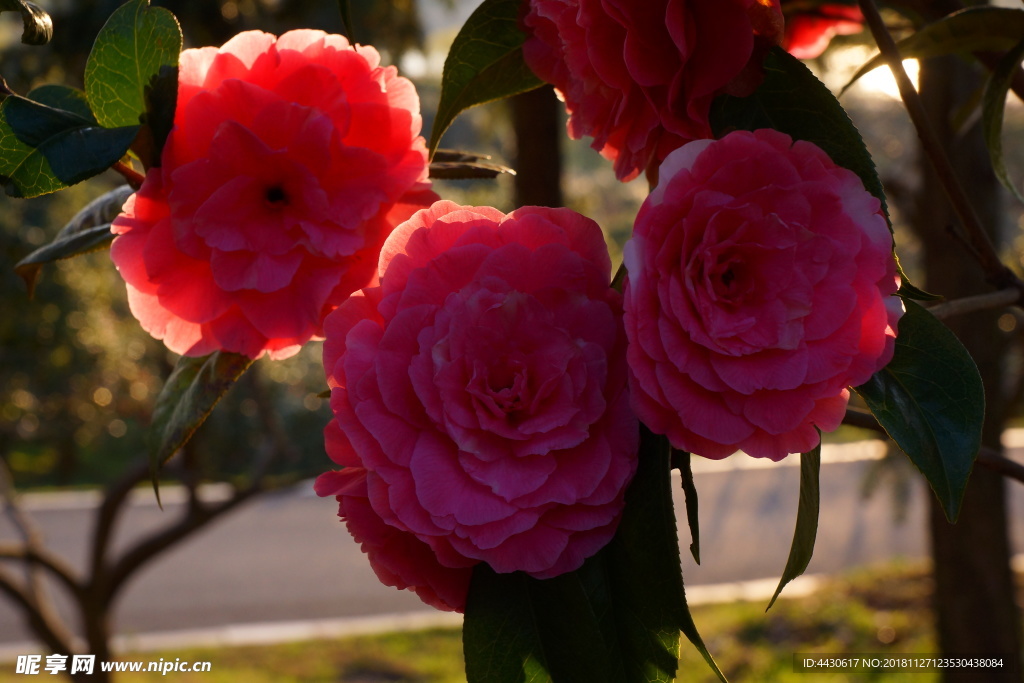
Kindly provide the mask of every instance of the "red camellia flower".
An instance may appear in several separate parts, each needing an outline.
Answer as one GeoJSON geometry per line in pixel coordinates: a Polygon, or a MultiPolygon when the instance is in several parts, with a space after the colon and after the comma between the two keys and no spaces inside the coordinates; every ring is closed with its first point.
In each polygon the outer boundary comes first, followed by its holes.
{"type": "Polygon", "coordinates": [[[530,35],[523,47],[526,62],[540,78],[555,85],[570,114],[568,130],[571,137],[593,136],[593,148],[612,161],[619,180],[630,180],[653,163],[660,162],[672,150],[692,140],[712,137],[708,119],[711,102],[720,93],[747,95],[759,84],[760,61],[766,48],[781,39],[782,17],[777,0],[540,0],[531,0],[523,22],[530,35]]]}
{"type": "Polygon", "coordinates": [[[610,262],[601,231],[593,221],[566,209],[523,207],[507,215],[488,207],[464,207],[442,200],[398,227],[385,244],[379,267],[380,285],[355,295],[327,318],[324,359],[335,417],[325,432],[328,454],[345,469],[320,476],[315,487],[321,496],[338,496],[340,513],[384,583],[415,590],[425,602],[443,609],[463,609],[472,566],[484,561],[500,574],[520,570],[542,579],[576,569],[611,539],[623,508],[625,488],[636,468],[638,424],[628,399],[620,296],[609,287],[610,262]]]}
{"type": "Polygon", "coordinates": [[[694,141],[670,155],[660,168],[660,182],[640,210],[624,259],[629,273],[624,297],[631,393],[640,419],[655,432],[666,434],[674,446],[707,457],[722,458],[741,448],[750,455],[778,460],[793,452],[807,452],[819,442],[817,430],[835,430],[844,415],[850,387],[864,383],[893,357],[897,323],[904,309],[899,298],[892,296],[899,286],[890,233],[878,202],[851,171],[836,166],[819,147],[772,130],[731,133],[718,141],[694,141]]]}
{"type": "Polygon", "coordinates": [[[112,257],[127,283],[130,308],[143,327],[177,353],[196,356],[224,349],[256,358],[268,351],[272,357],[287,357],[312,337],[321,335],[323,317],[354,291],[370,282],[380,247],[394,226],[437,197],[428,190],[426,153],[416,90],[391,67],[381,67],[374,48],[350,45],[344,37],[304,29],[276,37],[256,31],[238,34],[222,47],[184,50],[180,56],[179,88],[173,129],[167,140],[159,167],[151,167],[140,190],[129,199],[113,225],[112,257]]]}
{"type": "Polygon", "coordinates": [[[803,59],[809,59],[819,56],[828,46],[833,36],[859,33],[863,28],[864,17],[859,7],[852,5],[826,4],[810,9],[790,12],[787,5],[794,4],[783,1],[783,11],[785,15],[785,31],[782,47],[796,57],[803,59]]]}

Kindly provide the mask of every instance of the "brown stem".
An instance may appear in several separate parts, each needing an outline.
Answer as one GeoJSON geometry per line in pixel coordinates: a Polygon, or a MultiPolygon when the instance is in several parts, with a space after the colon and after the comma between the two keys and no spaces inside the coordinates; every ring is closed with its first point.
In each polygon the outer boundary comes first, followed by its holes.
{"type": "Polygon", "coordinates": [[[1010,288],[978,295],[955,299],[932,306],[927,309],[933,316],[941,320],[964,314],[985,310],[1002,308],[1016,304],[1020,297],[1020,291],[1010,288]]]}
{"type": "Polygon", "coordinates": [[[123,162],[118,161],[110,168],[124,177],[126,181],[134,190],[138,190],[141,186],[146,176],[139,173],[123,162]]]}
{"type": "Polygon", "coordinates": [[[48,604],[44,603],[40,604],[5,571],[0,568],[0,592],[5,594],[20,607],[27,620],[30,627],[54,654],[73,654],[72,639],[48,604]]]}
{"type": "Polygon", "coordinates": [[[955,173],[942,144],[929,121],[918,93],[904,70],[900,53],[885,25],[873,0],[858,0],[866,22],[896,81],[902,99],[927,155],[946,194],[966,233],[966,238],[972,246],[989,282],[999,289],[1013,288],[1024,298],[1024,284],[1001,260],[955,173]]]}

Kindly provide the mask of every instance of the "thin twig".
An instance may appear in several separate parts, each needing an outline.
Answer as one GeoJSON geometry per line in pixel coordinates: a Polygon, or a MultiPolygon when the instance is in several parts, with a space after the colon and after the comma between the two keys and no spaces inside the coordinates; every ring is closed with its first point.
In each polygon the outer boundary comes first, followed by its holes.
{"type": "Polygon", "coordinates": [[[138,190],[141,186],[146,176],[139,173],[129,166],[119,161],[114,164],[111,169],[120,174],[133,189],[138,190]]]}
{"type": "Polygon", "coordinates": [[[53,653],[68,654],[73,654],[72,638],[63,625],[49,606],[37,604],[17,583],[7,572],[0,568],[0,592],[5,594],[20,607],[27,619],[30,627],[45,643],[53,653]]]}
{"type": "Polygon", "coordinates": [[[974,249],[989,282],[999,289],[1014,288],[1024,297],[1024,283],[1003,263],[975,211],[964,189],[958,180],[941,141],[931,125],[920,97],[902,66],[902,58],[880,15],[874,0],[858,0],[862,12],[881,53],[885,58],[894,76],[902,99],[933,168],[946,194],[966,233],[967,239],[974,249]]]}
{"type": "Polygon", "coordinates": [[[51,554],[44,548],[26,544],[6,543],[0,543],[0,560],[14,560],[23,562],[27,565],[45,569],[55,578],[59,580],[70,592],[77,596],[81,593],[81,586],[75,574],[74,570],[61,559],[51,554]]]}
{"type": "Polygon", "coordinates": [[[1002,308],[1016,304],[1020,297],[1020,292],[1015,289],[1009,288],[983,294],[955,299],[932,306],[927,309],[933,316],[941,320],[947,319],[956,316],[979,311],[1002,308]]]}

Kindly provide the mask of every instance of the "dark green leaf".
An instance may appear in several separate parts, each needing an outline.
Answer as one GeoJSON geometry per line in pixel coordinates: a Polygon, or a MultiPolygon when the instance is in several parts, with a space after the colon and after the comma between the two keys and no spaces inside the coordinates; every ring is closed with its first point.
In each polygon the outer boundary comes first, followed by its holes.
{"type": "MultiPolygon", "coordinates": [[[[1024,10],[996,7],[973,7],[948,15],[937,21],[923,27],[896,44],[903,59],[916,58],[921,59],[959,53],[967,53],[977,51],[1004,51],[1012,49],[1024,38],[1024,10]]],[[[879,53],[861,67],[844,87],[842,93],[865,74],[874,69],[885,65],[886,59],[879,53]]]]}
{"type": "Polygon", "coordinates": [[[152,439],[149,451],[154,488],[159,467],[189,440],[194,432],[205,420],[216,404],[253,362],[251,358],[235,353],[219,351],[207,356],[196,358],[182,356],[160,392],[155,405],[150,433],[152,439]]]}
{"type": "Polygon", "coordinates": [[[52,242],[34,251],[15,265],[15,272],[24,279],[31,295],[39,272],[44,264],[105,248],[111,243],[114,237],[110,230],[110,223],[120,212],[122,206],[133,191],[129,186],[124,185],[101,196],[91,202],[76,215],[58,234],[52,242]]]}
{"type": "Polygon", "coordinates": [[[520,574],[498,575],[482,564],[474,572],[463,626],[468,683],[518,683],[525,681],[600,683],[667,683],[673,680],[678,662],[680,628],[686,623],[693,624],[685,605],[672,501],[667,441],[645,431],[637,473],[626,494],[626,507],[618,530],[611,543],[575,572],[542,581],[520,574]]]}
{"type": "Polygon", "coordinates": [[[105,171],[123,156],[137,133],[138,125],[119,128],[103,128],[75,114],[43,105],[18,96],[8,96],[0,105],[0,181],[11,196],[32,197],[62,189],[105,171]]]}
{"type": "Polygon", "coordinates": [[[1008,90],[1021,62],[1024,58],[1024,40],[1023,40],[1002,58],[986,85],[983,97],[983,113],[982,120],[984,135],[993,169],[998,179],[1019,200],[1024,202],[1024,197],[1009,177],[1003,160],[1002,147],[1002,133],[1004,112],[1008,90]]]}
{"type": "Polygon", "coordinates": [[[182,46],[182,34],[176,18],[168,9],[149,6],[148,0],[131,0],[114,12],[98,34],[87,62],[85,72],[85,89],[92,109],[101,124],[111,128],[139,124],[141,114],[146,111],[146,88],[164,65],[176,66],[182,46]]]}
{"type": "Polygon", "coordinates": [[[685,500],[687,519],[691,537],[690,551],[696,563],[700,565],[699,521],[698,512],[698,496],[694,480],[691,463],[692,457],[690,453],[673,449],[673,468],[680,470],[685,500]]]}
{"type": "Polygon", "coordinates": [[[59,109],[75,115],[95,125],[97,123],[89,107],[84,91],[64,85],[49,84],[35,88],[26,95],[28,99],[55,109],[59,109]]]}
{"type": "Polygon", "coordinates": [[[22,15],[23,27],[22,42],[31,45],[43,45],[51,41],[53,30],[52,21],[49,15],[35,4],[21,0],[0,0],[0,12],[9,11],[17,11],[22,15]]]}
{"type": "Polygon", "coordinates": [[[133,151],[138,155],[145,169],[160,166],[162,150],[173,126],[177,98],[178,78],[178,66],[160,66],[159,72],[145,88],[146,111],[141,116],[143,125],[132,146],[133,151]]]}
{"type": "Polygon", "coordinates": [[[905,300],[906,314],[900,319],[894,359],[866,383],[856,388],[878,421],[928,480],[951,522],[957,519],[969,475],[981,443],[981,430],[985,408],[984,391],[979,373],[971,357],[949,329],[918,305],[905,300]]]}
{"type": "Polygon", "coordinates": [[[724,95],[717,98],[712,105],[710,120],[715,136],[720,137],[732,130],[755,130],[769,127],[787,134],[795,140],[806,140],[823,149],[836,164],[857,173],[868,191],[880,200],[883,210],[887,211],[885,195],[873,161],[858,131],[830,90],[814,76],[802,62],[779,48],[774,48],[764,61],[765,79],[756,92],[745,98],[724,95]]]}
{"type": "Polygon", "coordinates": [[[795,530],[788,559],[779,584],[766,609],[770,609],[786,585],[805,571],[813,554],[818,526],[820,502],[819,484],[821,442],[811,451],[801,455],[799,500],[795,530]]]}
{"type": "Polygon", "coordinates": [[[441,96],[431,134],[429,149],[432,155],[443,134],[460,112],[473,106],[500,99],[539,87],[544,83],[532,73],[523,60],[522,47],[525,37],[518,23],[522,0],[484,0],[468,19],[455,39],[446,59],[443,71],[441,96]]]}
{"type": "Polygon", "coordinates": [[[351,13],[351,9],[349,0],[338,0],[340,14],[346,37],[352,43],[356,42],[353,29],[353,25],[351,13]]]}

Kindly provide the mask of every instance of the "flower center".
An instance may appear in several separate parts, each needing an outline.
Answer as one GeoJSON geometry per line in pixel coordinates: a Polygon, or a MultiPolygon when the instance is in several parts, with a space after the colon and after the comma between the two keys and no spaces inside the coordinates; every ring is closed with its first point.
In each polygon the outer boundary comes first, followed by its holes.
{"type": "Polygon", "coordinates": [[[265,189],[264,194],[265,201],[270,205],[276,207],[284,206],[289,204],[289,199],[283,187],[279,185],[274,185],[265,189]]]}

